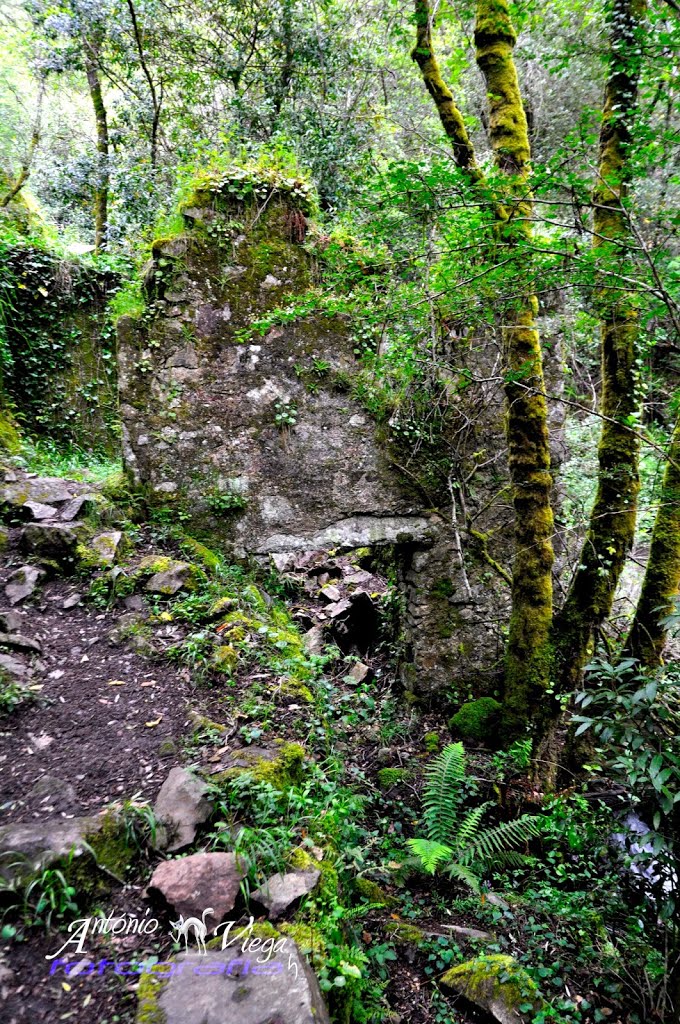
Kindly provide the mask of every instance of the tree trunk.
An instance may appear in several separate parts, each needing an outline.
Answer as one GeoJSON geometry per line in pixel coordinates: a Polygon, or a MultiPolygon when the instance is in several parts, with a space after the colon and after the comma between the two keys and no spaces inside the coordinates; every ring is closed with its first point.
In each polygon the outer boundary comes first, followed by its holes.
{"type": "Polygon", "coordinates": [[[163,85],[162,80],[157,90],[151,71],[145,58],[142,35],[139,25],[133,0],[127,0],[127,4],[133,29],[133,33],[141,67],[148,84],[152,108],[152,120],[150,132],[150,161],[153,168],[157,167],[158,155],[158,146],[161,112],[163,100],[163,85]]]}
{"type": "MultiPolygon", "coordinates": [[[[594,633],[610,615],[616,587],[634,539],[639,485],[639,438],[633,427],[639,408],[635,366],[638,320],[634,295],[603,285],[597,298],[601,315],[601,355],[602,377],[601,412],[604,417],[598,454],[599,464],[597,492],[580,558],[567,598],[556,623],[555,646],[559,653],[558,687],[566,693],[578,684],[592,644],[594,633]]],[[[598,180],[593,192],[594,249],[608,271],[621,273],[630,234],[625,204],[628,176],[628,151],[631,141],[631,122],[636,109],[639,68],[639,26],[645,10],[644,0],[613,0],[610,21],[610,63],[600,134],[598,180]]]]}
{"type": "Polygon", "coordinates": [[[467,172],[474,181],[481,181],[482,174],[477,165],[474,152],[462,116],[455,103],[454,97],[442,77],[438,62],[434,51],[432,37],[432,17],[429,0],[415,0],[416,36],[416,44],[411,54],[412,58],[419,66],[424,83],[435,104],[443,128],[451,143],[455,162],[458,167],[467,172]]]}
{"type": "Polygon", "coordinates": [[[91,36],[83,40],[85,68],[90,96],[94,111],[96,127],[98,160],[94,199],[95,239],[95,253],[105,247],[108,223],[109,161],[109,138],[107,114],[103,99],[98,63],[100,43],[91,36]]]}
{"type": "MultiPolygon", "coordinates": [[[[538,304],[530,289],[504,313],[503,339],[505,390],[507,407],[506,430],[513,495],[515,531],[515,552],[512,576],[512,606],[506,660],[504,715],[507,734],[519,733],[529,719],[539,720],[551,678],[552,661],[550,643],[552,616],[553,515],[551,505],[552,478],[542,355],[536,324],[538,304]]],[[[530,268],[530,255],[525,243],[531,241],[532,200],[528,185],[530,150],[527,124],[512,53],[516,38],[508,10],[507,0],[478,0],[475,30],[476,60],[485,80],[490,109],[489,137],[497,166],[508,179],[502,203],[495,206],[499,241],[517,254],[517,267],[530,268]]]]}
{"type": "Polygon", "coordinates": [[[29,145],[17,175],[6,194],[0,201],[0,207],[5,208],[17,196],[29,178],[33,161],[41,138],[42,122],[42,111],[46,85],[46,81],[43,76],[40,81],[35,115],[29,145]]]}
{"type": "Polygon", "coordinates": [[[678,417],[672,437],[652,537],[649,558],[634,618],[626,643],[626,654],[636,658],[645,666],[654,667],[661,664],[667,631],[661,621],[673,610],[674,601],[680,587],[680,417],[678,417]]]}
{"type": "MultiPolygon", "coordinates": [[[[515,553],[512,582],[512,610],[507,652],[504,711],[507,734],[519,733],[540,706],[550,680],[550,630],[552,619],[552,565],[553,561],[550,456],[541,350],[535,323],[537,300],[530,292],[504,312],[503,344],[505,365],[507,414],[506,426],[515,515],[515,553]]],[[[479,0],[475,36],[478,63],[485,78],[490,105],[490,139],[497,166],[508,177],[503,197],[487,196],[496,222],[497,240],[510,250],[517,249],[517,259],[524,267],[529,256],[521,244],[531,238],[531,198],[527,185],[530,153],[527,127],[512,55],[515,39],[506,0],[479,0]],[[522,197],[516,200],[509,198],[514,190],[522,197]]],[[[428,0],[415,0],[417,43],[412,53],[452,146],[455,162],[475,185],[486,185],[461,115],[440,70],[433,48],[431,11],[428,0]]]]}

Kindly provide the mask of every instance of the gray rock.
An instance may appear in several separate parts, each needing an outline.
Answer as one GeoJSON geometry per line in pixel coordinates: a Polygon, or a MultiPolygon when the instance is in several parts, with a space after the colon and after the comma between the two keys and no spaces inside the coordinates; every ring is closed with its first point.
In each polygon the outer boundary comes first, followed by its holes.
{"type": "Polygon", "coordinates": [[[42,650],[41,645],[38,641],[20,634],[10,634],[0,633],[0,645],[20,650],[31,651],[38,653],[42,650]]]}
{"type": "Polygon", "coordinates": [[[27,478],[0,486],[0,501],[13,505],[23,505],[26,501],[30,501],[52,505],[69,501],[78,485],[60,478],[41,477],[27,478]]]}
{"type": "Polygon", "coordinates": [[[60,514],[61,519],[69,522],[75,520],[80,515],[85,517],[94,513],[97,509],[97,500],[96,495],[87,493],[73,498],[61,509],[60,514]]]}
{"type": "Polygon", "coordinates": [[[320,871],[313,869],[290,872],[285,874],[278,873],[270,877],[262,886],[252,893],[252,898],[267,908],[269,917],[274,920],[280,917],[293,902],[314,890],[320,878],[320,871]]]}
{"type": "Polygon", "coordinates": [[[356,662],[347,674],[347,678],[351,680],[353,684],[357,685],[365,681],[369,676],[371,672],[370,668],[362,662],[356,662]]]}
{"type": "Polygon", "coordinates": [[[65,599],[62,604],[62,608],[65,610],[69,610],[75,607],[81,603],[82,599],[82,595],[78,593],[74,593],[65,599]]]}
{"type": "Polygon", "coordinates": [[[71,784],[54,776],[46,775],[37,781],[28,794],[29,798],[43,804],[49,804],[53,810],[61,812],[70,810],[77,802],[75,789],[71,784]]]}
{"type": "Polygon", "coordinates": [[[258,548],[258,553],[267,554],[284,551],[322,549],[320,550],[337,549],[351,550],[355,548],[398,544],[427,544],[432,542],[432,526],[429,520],[423,517],[411,516],[380,517],[366,516],[358,516],[339,521],[311,537],[296,535],[276,535],[268,537],[258,548]]]}
{"type": "Polygon", "coordinates": [[[153,593],[158,593],[166,595],[173,595],[185,586],[186,582],[191,577],[192,568],[188,563],[177,561],[172,563],[168,569],[153,575],[146,583],[146,590],[153,593]]]}
{"type": "Polygon", "coordinates": [[[232,853],[199,853],[161,863],[155,870],[149,884],[149,890],[159,892],[173,909],[186,918],[193,916],[200,918],[204,911],[211,908],[211,913],[205,917],[210,928],[215,927],[234,906],[242,878],[245,874],[245,865],[232,853]]]}
{"type": "Polygon", "coordinates": [[[111,566],[115,563],[123,535],[121,531],[113,531],[102,533],[92,538],[88,546],[98,563],[103,567],[111,566]]]}
{"type": "Polygon", "coordinates": [[[0,612],[0,626],[6,633],[19,633],[27,621],[21,613],[14,611],[8,611],[0,612]]]}
{"type": "Polygon", "coordinates": [[[56,507],[29,500],[22,504],[18,511],[22,519],[29,521],[34,521],[53,520],[59,515],[56,507]]]}
{"type": "Polygon", "coordinates": [[[159,830],[156,843],[157,848],[175,852],[191,844],[195,837],[198,826],[206,821],[210,815],[211,805],[205,794],[208,788],[206,784],[182,767],[174,767],[163,784],[154,805],[155,816],[165,827],[159,830]]]}
{"type": "Polygon", "coordinates": [[[0,668],[16,680],[20,681],[25,680],[29,673],[27,666],[22,662],[8,654],[0,653],[0,668]]]}
{"type": "Polygon", "coordinates": [[[69,524],[53,523],[33,523],[26,526],[23,531],[21,539],[21,546],[23,550],[63,563],[72,561],[75,557],[76,547],[85,534],[85,529],[82,523],[75,523],[69,524]]]}
{"type": "Polygon", "coordinates": [[[342,593],[334,584],[327,584],[321,588],[321,594],[330,604],[334,604],[338,602],[342,599],[342,593]]]}
{"type": "Polygon", "coordinates": [[[324,628],[320,625],[316,625],[304,634],[302,639],[307,652],[312,655],[322,655],[326,643],[324,636],[324,628]]]}
{"type": "Polygon", "coordinates": [[[261,942],[252,939],[254,949],[242,951],[241,945],[229,947],[222,951],[210,950],[205,956],[183,953],[168,962],[166,978],[157,973],[150,974],[141,988],[137,1024],[150,1019],[153,1012],[167,1024],[329,1024],[329,1018],[315,975],[291,938],[280,936],[273,952],[260,951],[261,942]]]}
{"type": "Polygon", "coordinates": [[[490,942],[496,941],[496,936],[489,932],[469,927],[454,925],[443,925],[453,936],[460,937],[464,939],[469,939],[490,942]]]}
{"type": "Polygon", "coordinates": [[[0,828],[0,877],[9,880],[24,877],[51,864],[74,851],[76,856],[86,852],[86,836],[101,830],[102,818],[83,817],[70,819],[56,818],[27,823],[10,824],[0,828]]]}
{"type": "Polygon", "coordinates": [[[15,605],[31,596],[35,590],[41,576],[44,575],[43,571],[34,566],[26,565],[15,571],[9,578],[8,582],[5,587],[5,593],[11,605],[15,605]]]}

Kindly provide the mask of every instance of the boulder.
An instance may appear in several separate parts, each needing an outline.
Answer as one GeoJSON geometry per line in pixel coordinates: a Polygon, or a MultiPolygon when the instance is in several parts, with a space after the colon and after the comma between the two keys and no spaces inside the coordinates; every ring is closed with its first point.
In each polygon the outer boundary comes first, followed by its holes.
{"type": "Polygon", "coordinates": [[[319,625],[313,627],[304,634],[302,639],[307,653],[311,655],[321,655],[326,645],[323,626],[319,625]]]}
{"type": "Polygon", "coordinates": [[[9,610],[0,612],[0,627],[7,633],[20,633],[26,621],[22,614],[16,611],[9,610]]]}
{"type": "Polygon", "coordinates": [[[301,870],[284,874],[278,873],[270,877],[262,886],[252,893],[252,898],[267,908],[270,919],[275,920],[281,916],[296,900],[310,893],[316,886],[322,873],[318,870],[301,870]]]}
{"type": "Polygon", "coordinates": [[[191,916],[200,918],[205,910],[212,908],[206,920],[210,928],[215,927],[234,906],[241,882],[246,870],[245,865],[232,853],[199,853],[161,863],[156,869],[149,884],[149,892],[159,892],[169,905],[186,919],[191,916]]]}
{"type": "Polygon", "coordinates": [[[24,528],[21,539],[21,546],[24,551],[28,551],[42,557],[57,561],[61,564],[70,562],[74,560],[78,543],[82,539],[85,529],[82,523],[74,523],[70,524],[52,523],[31,523],[24,528]]]}
{"type": "Polygon", "coordinates": [[[30,565],[26,565],[18,569],[10,576],[5,588],[5,593],[12,607],[31,596],[35,590],[39,580],[44,573],[36,567],[30,565]]]}
{"type": "Polygon", "coordinates": [[[171,596],[187,585],[193,575],[193,568],[189,563],[178,561],[169,560],[170,564],[167,569],[156,573],[146,581],[146,591],[171,596]]]}
{"type": "Polygon", "coordinates": [[[24,663],[15,658],[10,655],[4,654],[0,654],[0,669],[16,680],[19,681],[25,680],[28,675],[28,668],[24,663]]]}
{"type": "Polygon", "coordinates": [[[87,493],[74,497],[61,508],[60,517],[63,521],[72,521],[81,516],[85,517],[94,513],[97,509],[97,499],[95,495],[87,493]]]}
{"type": "Polygon", "coordinates": [[[79,486],[61,478],[39,477],[27,478],[12,482],[6,482],[4,486],[0,487],[0,502],[16,506],[20,506],[29,501],[53,505],[69,501],[73,497],[74,487],[79,486]]]}
{"type": "Polygon", "coordinates": [[[137,1024],[159,1020],[166,1024],[329,1024],[329,1017],[314,974],[292,939],[274,933],[275,945],[271,953],[262,952],[257,948],[245,952],[233,946],[222,951],[211,950],[205,955],[184,953],[156,966],[141,977],[138,989],[137,1024]]]}
{"type": "Polygon", "coordinates": [[[8,647],[25,651],[32,651],[37,653],[41,653],[41,645],[38,641],[20,634],[12,633],[4,633],[0,632],[0,646],[8,647]]]}
{"type": "Polygon", "coordinates": [[[204,823],[210,815],[211,805],[205,796],[207,785],[182,767],[174,767],[170,772],[159,792],[154,808],[154,814],[163,827],[157,833],[156,848],[176,851],[191,844],[195,837],[198,825],[204,823]]]}
{"type": "Polygon", "coordinates": [[[58,515],[56,507],[29,500],[22,504],[18,510],[20,517],[28,521],[54,520],[58,515]]]}
{"type": "Polygon", "coordinates": [[[87,845],[86,838],[102,828],[102,818],[83,817],[70,819],[55,818],[27,823],[10,824],[0,828],[0,877],[9,880],[28,876],[36,871],[41,870],[73,851],[78,855],[84,852],[87,845]]]}
{"type": "Polygon", "coordinates": [[[37,781],[28,794],[28,800],[33,801],[41,805],[49,805],[50,809],[60,812],[69,812],[77,803],[76,793],[72,784],[54,776],[45,775],[37,781]]]}
{"type": "Polygon", "coordinates": [[[123,536],[122,532],[118,531],[112,531],[99,534],[92,538],[87,547],[87,553],[84,561],[88,562],[92,562],[102,567],[107,567],[111,566],[115,563],[123,536]]]}
{"type": "Polygon", "coordinates": [[[359,661],[352,666],[346,678],[350,680],[352,684],[358,685],[367,680],[367,679],[371,673],[370,667],[359,661]]]}
{"type": "Polygon", "coordinates": [[[541,1008],[542,1001],[538,993],[536,985],[523,968],[510,955],[495,954],[479,957],[450,969],[441,977],[441,985],[452,990],[489,1014],[500,1024],[520,1024],[524,1021],[531,1021],[541,1008]],[[519,1006],[531,1005],[532,1009],[526,1015],[519,1011],[519,1006]]]}

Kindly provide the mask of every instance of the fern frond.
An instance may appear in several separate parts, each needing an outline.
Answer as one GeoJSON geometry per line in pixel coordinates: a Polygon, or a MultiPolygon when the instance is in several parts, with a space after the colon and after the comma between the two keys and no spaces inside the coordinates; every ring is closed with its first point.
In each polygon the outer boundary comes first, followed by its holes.
{"type": "Polygon", "coordinates": [[[449,846],[437,842],[419,838],[414,838],[407,841],[408,846],[418,859],[423,869],[430,874],[434,874],[438,866],[442,863],[450,859],[453,851],[449,846]]]}
{"type": "Polygon", "coordinates": [[[480,893],[480,882],[476,875],[465,865],[457,861],[452,861],[447,867],[447,873],[449,877],[454,878],[466,884],[474,893],[480,893]]]}
{"type": "Polygon", "coordinates": [[[508,850],[494,855],[487,864],[487,866],[500,867],[508,867],[519,868],[535,862],[536,858],[529,855],[523,854],[515,850],[508,850]]]}
{"type": "Polygon", "coordinates": [[[491,804],[490,802],[485,802],[472,810],[465,818],[456,832],[455,839],[455,846],[458,848],[464,848],[472,842],[477,835],[479,830],[479,826],[482,818],[491,804]]]}
{"type": "Polygon", "coordinates": [[[456,854],[463,863],[469,864],[477,860],[490,860],[495,856],[527,841],[530,837],[538,835],[540,830],[538,817],[524,815],[519,818],[487,829],[475,836],[466,848],[456,854]]]}
{"type": "Polygon", "coordinates": [[[426,781],[423,795],[424,817],[429,838],[434,842],[445,844],[450,843],[455,834],[458,810],[458,789],[460,782],[464,779],[466,770],[466,758],[462,742],[456,742],[446,746],[438,756],[425,767],[426,781]]]}

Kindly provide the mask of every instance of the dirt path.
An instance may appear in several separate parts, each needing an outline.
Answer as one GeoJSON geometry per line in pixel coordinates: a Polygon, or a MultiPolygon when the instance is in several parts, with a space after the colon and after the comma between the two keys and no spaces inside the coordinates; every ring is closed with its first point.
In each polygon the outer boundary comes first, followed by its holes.
{"type": "Polygon", "coordinates": [[[165,661],[153,662],[110,640],[121,614],[86,610],[79,606],[64,611],[61,604],[75,588],[59,580],[45,586],[38,606],[20,612],[24,624],[21,633],[40,642],[42,671],[36,674],[37,685],[42,685],[37,701],[20,707],[3,728],[0,758],[0,822],[28,820],[50,811],[52,790],[31,796],[31,791],[44,777],[56,778],[72,787],[72,800],[64,792],[58,811],[96,813],[114,800],[139,794],[143,800],[154,797],[176,756],[187,727],[185,702],[189,691],[186,674],[165,661]]]}

